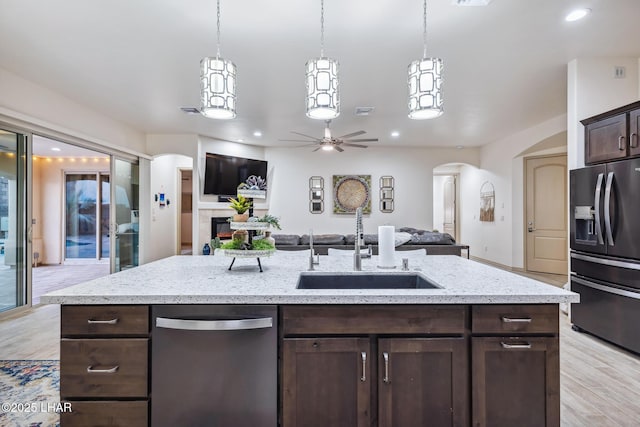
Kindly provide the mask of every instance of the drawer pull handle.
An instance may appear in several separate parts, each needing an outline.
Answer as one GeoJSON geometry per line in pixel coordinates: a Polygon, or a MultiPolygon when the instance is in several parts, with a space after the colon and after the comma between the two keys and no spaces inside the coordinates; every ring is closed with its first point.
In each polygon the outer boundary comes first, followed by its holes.
{"type": "Polygon", "coordinates": [[[363,382],[367,381],[366,380],[366,362],[367,356],[366,352],[361,352],[362,368],[362,375],[360,379],[363,382]]]}
{"type": "Polygon", "coordinates": [[[384,383],[388,383],[390,382],[389,375],[389,355],[387,352],[383,352],[384,366],[384,376],[383,381],[384,383]]]}
{"type": "Polygon", "coordinates": [[[114,325],[118,323],[119,319],[117,318],[109,320],[99,320],[89,319],[87,320],[88,324],[107,324],[114,325]]]}
{"type": "Polygon", "coordinates": [[[526,342],[519,344],[510,344],[503,342],[501,342],[501,346],[506,349],[529,349],[532,347],[530,343],[526,343],[526,342]]]}
{"type": "Polygon", "coordinates": [[[502,318],[502,322],[505,323],[531,323],[533,319],[529,318],[512,318],[504,316],[502,318]]]}
{"type": "Polygon", "coordinates": [[[95,370],[93,366],[88,366],[87,369],[87,373],[94,373],[109,374],[116,373],[119,368],[119,366],[117,365],[109,369],[96,369],[95,370]]]}

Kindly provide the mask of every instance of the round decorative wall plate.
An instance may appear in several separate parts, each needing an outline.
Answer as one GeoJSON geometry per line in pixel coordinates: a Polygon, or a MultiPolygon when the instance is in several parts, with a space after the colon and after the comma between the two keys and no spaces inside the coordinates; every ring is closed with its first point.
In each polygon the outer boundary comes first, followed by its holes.
{"type": "Polygon", "coordinates": [[[334,213],[350,213],[355,212],[358,207],[362,207],[365,211],[370,209],[370,185],[366,177],[349,175],[340,177],[334,176],[334,213]]]}

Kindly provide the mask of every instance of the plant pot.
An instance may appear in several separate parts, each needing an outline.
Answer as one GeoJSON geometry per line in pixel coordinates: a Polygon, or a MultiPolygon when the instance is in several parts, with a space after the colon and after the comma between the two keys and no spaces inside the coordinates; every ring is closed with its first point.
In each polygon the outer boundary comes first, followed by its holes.
{"type": "Polygon", "coordinates": [[[275,248],[275,240],[272,236],[271,238],[271,231],[265,231],[265,235],[264,240],[270,242],[275,248]]]}
{"type": "Polygon", "coordinates": [[[236,222],[247,222],[249,217],[249,213],[247,212],[246,212],[242,214],[234,214],[233,217],[233,221],[236,222]]]}
{"type": "Polygon", "coordinates": [[[248,231],[246,230],[235,230],[232,234],[232,239],[235,240],[241,240],[246,243],[248,243],[248,231]]]}

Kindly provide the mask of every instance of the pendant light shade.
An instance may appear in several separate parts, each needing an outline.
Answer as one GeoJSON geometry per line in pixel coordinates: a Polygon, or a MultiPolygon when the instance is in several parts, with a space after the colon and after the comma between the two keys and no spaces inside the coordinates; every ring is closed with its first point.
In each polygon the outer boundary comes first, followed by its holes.
{"type": "Polygon", "coordinates": [[[426,0],[423,0],[423,58],[412,62],[408,68],[408,117],[415,120],[435,118],[443,114],[442,82],[443,82],[442,76],[443,64],[442,59],[427,57],[426,41],[427,37],[427,23],[426,0]]]}
{"type": "Polygon", "coordinates": [[[338,62],[324,56],[324,0],[321,0],[321,50],[320,57],[310,60],[305,64],[306,72],[306,116],[314,119],[329,120],[338,117],[340,113],[339,84],[338,72],[339,66],[338,62]]]}
{"type": "Polygon", "coordinates": [[[442,60],[438,58],[422,58],[424,59],[413,61],[409,66],[409,76],[408,80],[409,92],[409,118],[414,119],[428,119],[440,116],[443,112],[443,103],[441,90],[442,80],[442,60]]]}
{"type": "Polygon", "coordinates": [[[236,117],[236,66],[230,61],[220,57],[220,0],[217,0],[217,53],[215,57],[206,57],[202,59],[200,63],[201,69],[200,77],[201,85],[201,114],[209,118],[220,119],[232,119],[236,117]]]}
{"type": "Polygon", "coordinates": [[[340,113],[338,71],[338,65],[337,61],[324,57],[309,60],[306,64],[306,87],[307,91],[306,106],[306,115],[311,118],[325,120],[332,119],[338,117],[340,113]]]}
{"type": "Polygon", "coordinates": [[[231,119],[236,117],[236,66],[231,61],[218,57],[206,57],[201,60],[201,113],[207,117],[217,119],[231,119]]]}

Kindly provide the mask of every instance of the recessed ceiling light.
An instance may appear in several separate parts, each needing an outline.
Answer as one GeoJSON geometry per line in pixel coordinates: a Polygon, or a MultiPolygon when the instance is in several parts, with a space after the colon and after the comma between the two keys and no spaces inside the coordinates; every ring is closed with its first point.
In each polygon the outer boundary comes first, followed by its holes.
{"type": "Polygon", "coordinates": [[[256,131],[252,134],[256,137],[260,137],[262,136],[262,132],[258,130],[256,131]]]}
{"type": "Polygon", "coordinates": [[[577,9],[569,13],[565,18],[566,21],[570,22],[579,20],[583,18],[588,15],[591,11],[591,9],[587,8],[583,8],[581,9],[577,9]]]}
{"type": "Polygon", "coordinates": [[[241,142],[245,141],[241,138],[240,138],[235,141],[239,142],[241,142]]]}
{"type": "Polygon", "coordinates": [[[400,133],[397,131],[392,131],[391,134],[392,138],[393,136],[394,138],[399,137],[400,133]]]}
{"type": "Polygon", "coordinates": [[[458,145],[454,148],[458,149],[462,149],[465,147],[461,145],[458,145]]]}
{"type": "Polygon", "coordinates": [[[58,152],[62,150],[61,149],[57,147],[52,147],[51,150],[54,151],[58,152]]]}

